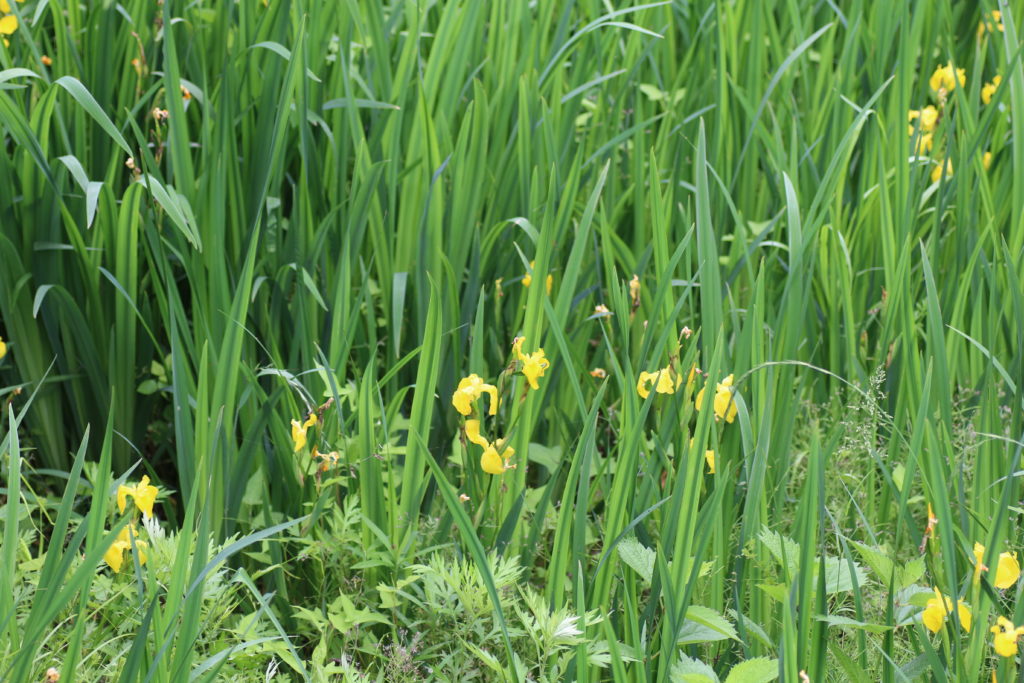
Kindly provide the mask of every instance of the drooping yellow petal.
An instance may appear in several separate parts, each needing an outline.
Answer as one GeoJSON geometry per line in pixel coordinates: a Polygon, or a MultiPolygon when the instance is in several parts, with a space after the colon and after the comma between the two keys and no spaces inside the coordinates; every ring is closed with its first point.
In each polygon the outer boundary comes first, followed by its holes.
{"type": "Polygon", "coordinates": [[[986,151],[983,155],[982,159],[984,171],[988,171],[990,169],[992,160],[992,151],[986,151]]]}
{"type": "Polygon", "coordinates": [[[729,374],[721,383],[718,383],[714,400],[714,411],[717,418],[721,419],[725,419],[727,423],[732,423],[735,419],[737,413],[737,409],[732,390],[733,375],[729,374]]]}
{"type": "Polygon", "coordinates": [[[292,437],[294,444],[294,452],[298,452],[304,448],[307,442],[306,431],[306,427],[296,419],[291,420],[292,432],[292,437]]]}
{"type": "Polygon", "coordinates": [[[474,419],[466,420],[465,427],[466,436],[469,441],[473,443],[481,446],[486,449],[488,448],[490,444],[486,438],[482,436],[480,428],[480,420],[474,419]]]}
{"type": "Polygon", "coordinates": [[[652,381],[654,377],[654,373],[650,373],[646,371],[641,371],[638,378],[637,391],[641,398],[645,399],[650,395],[650,390],[648,386],[652,381]]]}
{"type": "Polygon", "coordinates": [[[957,605],[958,617],[962,628],[968,632],[971,630],[972,620],[972,613],[970,609],[963,600],[958,600],[957,605]]]}
{"type": "Polygon", "coordinates": [[[126,508],[127,496],[131,494],[131,489],[127,486],[119,484],[117,492],[117,503],[120,514],[123,514],[126,508]]]}
{"type": "Polygon", "coordinates": [[[975,568],[973,580],[976,584],[980,579],[981,573],[989,569],[983,563],[983,559],[985,551],[985,547],[976,542],[973,549],[973,554],[975,558],[975,568]]]}
{"type": "Polygon", "coordinates": [[[13,34],[17,29],[18,25],[18,21],[16,16],[12,14],[8,14],[0,18],[0,34],[7,35],[13,34]]]}
{"type": "Polygon", "coordinates": [[[999,557],[994,583],[997,588],[1004,589],[1010,588],[1017,583],[1021,573],[1021,569],[1015,553],[1011,554],[1007,552],[1002,552],[999,557]]]}
{"type": "Polygon", "coordinates": [[[495,444],[487,444],[480,460],[481,468],[487,473],[494,475],[500,475],[510,469],[516,468],[508,463],[509,458],[513,456],[516,451],[512,448],[505,448],[503,452],[499,455],[498,450],[495,444]]]}
{"type": "Polygon", "coordinates": [[[481,387],[481,393],[485,393],[490,397],[489,406],[489,415],[496,415],[499,405],[499,398],[496,386],[484,383],[481,387]]]}
{"type": "Polygon", "coordinates": [[[2,359],[6,356],[7,352],[7,344],[4,342],[2,337],[0,337],[0,359],[2,359]]]}
{"type": "Polygon", "coordinates": [[[123,562],[123,554],[127,544],[121,541],[115,541],[107,550],[104,554],[104,560],[111,568],[115,573],[119,573],[121,567],[123,562]]]}
{"type": "Polygon", "coordinates": [[[708,473],[714,476],[715,472],[715,451],[710,449],[705,451],[705,458],[708,468],[708,473]]]}

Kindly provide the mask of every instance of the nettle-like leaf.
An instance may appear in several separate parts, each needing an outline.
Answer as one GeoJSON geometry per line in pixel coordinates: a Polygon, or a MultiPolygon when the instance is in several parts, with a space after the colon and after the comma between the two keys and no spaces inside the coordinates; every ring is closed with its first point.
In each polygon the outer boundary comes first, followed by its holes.
{"type": "Polygon", "coordinates": [[[731,622],[715,610],[702,606],[692,605],[687,609],[686,618],[677,636],[677,644],[683,645],[712,642],[729,639],[739,641],[737,633],[731,622]]]}
{"type": "Polygon", "coordinates": [[[779,667],[778,660],[765,657],[758,657],[741,662],[732,668],[724,683],[768,683],[777,679],[779,675],[779,667]]]}
{"type": "Polygon", "coordinates": [[[644,546],[632,535],[621,540],[616,548],[620,559],[644,579],[647,584],[651,584],[656,558],[656,551],[644,546]]]}
{"type": "Polygon", "coordinates": [[[673,665],[670,674],[670,681],[673,683],[719,683],[720,680],[712,668],[707,664],[698,660],[689,658],[685,655],[680,654],[678,659],[673,665]]]}

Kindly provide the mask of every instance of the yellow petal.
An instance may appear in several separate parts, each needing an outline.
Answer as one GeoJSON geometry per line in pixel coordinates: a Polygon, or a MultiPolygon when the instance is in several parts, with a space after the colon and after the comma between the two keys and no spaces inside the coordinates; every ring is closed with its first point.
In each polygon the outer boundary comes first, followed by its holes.
{"type": "Polygon", "coordinates": [[[970,609],[962,600],[958,600],[957,607],[959,621],[963,629],[968,632],[971,630],[972,620],[972,614],[970,609]]]}
{"type": "Polygon", "coordinates": [[[715,451],[710,449],[705,451],[705,458],[708,468],[708,473],[714,476],[715,472],[715,451]]]}
{"type": "Polygon", "coordinates": [[[987,568],[983,563],[983,559],[985,551],[985,547],[976,542],[973,549],[973,554],[975,558],[975,568],[973,581],[977,583],[980,579],[980,576],[982,572],[987,570],[987,568]]]}
{"type": "Polygon", "coordinates": [[[0,0],[0,12],[5,14],[11,12],[11,8],[8,0],[0,0]]]}
{"type": "Polygon", "coordinates": [[[490,397],[489,406],[489,415],[496,415],[499,405],[499,398],[497,389],[494,385],[486,384],[481,385],[481,392],[486,394],[490,397]]]}
{"type": "Polygon", "coordinates": [[[120,514],[124,513],[126,506],[126,497],[132,493],[132,489],[124,485],[119,485],[117,492],[117,503],[120,514]]]}
{"type": "Polygon", "coordinates": [[[0,34],[8,35],[12,34],[17,30],[18,24],[17,17],[11,14],[9,14],[0,18],[0,34]]]}
{"type": "Polygon", "coordinates": [[[481,456],[480,463],[482,469],[487,473],[494,475],[502,475],[505,471],[504,463],[492,444],[488,444],[481,456]]]}
{"type": "Polygon", "coordinates": [[[528,355],[521,356],[522,366],[521,372],[526,378],[530,387],[535,390],[539,390],[538,378],[543,376],[550,363],[545,357],[543,349],[540,349],[528,355]]]}
{"type": "Polygon", "coordinates": [[[695,407],[697,411],[701,411],[702,407],[705,388],[702,388],[697,394],[695,398],[695,407]]]}
{"type": "Polygon", "coordinates": [[[486,438],[481,435],[480,426],[480,420],[472,419],[466,421],[465,426],[466,435],[469,441],[473,443],[481,446],[487,449],[490,445],[486,438]]]}
{"type": "Polygon", "coordinates": [[[649,396],[650,392],[648,385],[651,381],[653,374],[645,371],[642,371],[639,376],[637,386],[637,391],[641,398],[645,399],[649,396]]]}
{"type": "Polygon", "coordinates": [[[307,442],[306,429],[298,420],[293,419],[291,422],[292,428],[292,436],[294,444],[294,452],[298,452],[304,448],[307,442]]]}
{"type": "Polygon", "coordinates": [[[997,588],[1004,589],[1010,588],[1017,583],[1021,573],[1021,569],[1015,554],[1005,552],[1000,554],[998,562],[994,584],[997,588]]]}
{"type": "Polygon", "coordinates": [[[453,393],[452,400],[452,404],[459,413],[465,416],[470,415],[472,411],[472,403],[474,399],[471,391],[461,390],[457,390],[453,393]]]}
{"type": "Polygon", "coordinates": [[[115,573],[119,573],[123,560],[123,555],[126,545],[123,541],[115,541],[107,550],[104,555],[104,560],[111,568],[115,573]]]}
{"type": "Polygon", "coordinates": [[[4,358],[7,353],[7,344],[4,342],[2,337],[0,337],[0,359],[4,358]]]}
{"type": "Polygon", "coordinates": [[[144,475],[142,479],[135,489],[133,497],[136,505],[142,512],[145,517],[152,517],[153,506],[158,494],[158,488],[149,484],[149,477],[144,475]]]}

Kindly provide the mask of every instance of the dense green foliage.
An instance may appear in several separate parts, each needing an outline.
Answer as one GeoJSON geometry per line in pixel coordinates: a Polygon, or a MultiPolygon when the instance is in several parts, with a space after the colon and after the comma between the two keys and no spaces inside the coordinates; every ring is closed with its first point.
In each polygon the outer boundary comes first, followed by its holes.
{"type": "Polygon", "coordinates": [[[624,5],[598,0],[332,1],[0,2],[12,30],[0,55],[0,480],[0,595],[0,679],[40,681],[52,665],[68,680],[295,680],[801,681],[1011,680],[1017,661],[992,649],[997,616],[1024,623],[1019,581],[997,586],[998,555],[1020,550],[1024,295],[1024,89],[1018,3],[735,0],[624,5]],[[973,629],[953,610],[932,630],[920,616],[935,588],[970,607],[973,629]],[[495,386],[501,405],[479,398],[464,417],[450,398],[470,373],[495,386]],[[137,524],[145,490],[120,505],[115,492],[147,475],[160,489],[153,518],[137,524]],[[542,346],[549,365],[530,389],[526,372],[542,346]],[[937,89],[932,73],[947,62],[965,73],[937,89]],[[481,445],[494,451],[500,475],[482,470],[481,445]],[[128,558],[116,574],[103,560],[112,548],[128,558]],[[480,446],[466,418],[483,420],[480,446]]]}

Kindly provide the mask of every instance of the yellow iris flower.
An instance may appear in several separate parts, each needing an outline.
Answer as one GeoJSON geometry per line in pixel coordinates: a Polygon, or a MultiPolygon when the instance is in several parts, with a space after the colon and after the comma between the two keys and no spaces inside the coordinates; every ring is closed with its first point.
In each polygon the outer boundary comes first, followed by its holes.
{"type": "Polygon", "coordinates": [[[120,513],[124,513],[128,496],[132,497],[137,508],[142,511],[144,517],[152,517],[153,506],[158,494],[158,488],[150,484],[150,478],[144,474],[139,483],[131,486],[119,485],[117,492],[117,503],[120,513]]]}
{"type": "Polygon", "coordinates": [[[667,394],[674,394],[682,382],[682,377],[674,372],[670,365],[653,372],[642,371],[639,376],[637,386],[637,391],[640,396],[645,399],[649,396],[650,390],[650,385],[654,384],[654,389],[656,393],[667,394]]]}
{"type": "Polygon", "coordinates": [[[1001,82],[1001,76],[996,75],[991,83],[984,84],[981,90],[981,97],[983,104],[988,105],[1001,82]]]}
{"type": "MultiPolygon", "coordinates": [[[[999,555],[993,584],[998,588],[1004,590],[1016,584],[1021,574],[1021,569],[1015,553],[1004,552],[999,555]]],[[[975,543],[973,550],[975,562],[974,582],[979,581],[981,573],[989,569],[982,562],[985,552],[985,547],[979,543],[975,543]]]]}
{"type": "Polygon", "coordinates": [[[514,352],[521,365],[520,370],[527,380],[530,387],[535,390],[539,389],[538,378],[543,376],[545,372],[550,366],[550,362],[546,359],[544,351],[542,348],[529,354],[523,354],[522,347],[525,337],[518,337],[514,340],[513,347],[514,352]]]}
{"type": "Polygon", "coordinates": [[[6,356],[7,352],[7,344],[4,342],[2,337],[0,337],[0,359],[2,359],[6,356]]]}
{"type": "Polygon", "coordinates": [[[965,69],[954,69],[952,63],[947,63],[947,65],[937,67],[930,79],[929,84],[932,91],[937,97],[941,103],[958,85],[961,87],[965,86],[966,76],[965,69]]]}
{"type": "Polygon", "coordinates": [[[934,131],[938,120],[939,114],[938,110],[933,105],[929,105],[919,110],[909,110],[908,115],[908,134],[913,136],[915,128],[914,122],[917,121],[923,133],[929,133],[934,131]]]}
{"type": "MultiPolygon", "coordinates": [[[[734,400],[732,387],[733,383],[733,376],[731,373],[721,382],[716,385],[716,392],[713,401],[713,408],[716,419],[725,419],[727,423],[731,423],[735,420],[738,410],[734,400]]],[[[704,395],[706,387],[703,387],[698,393],[695,399],[695,406],[698,411],[702,409],[704,395]]]]}
{"type": "MultiPolygon", "coordinates": [[[[934,588],[936,597],[929,600],[922,614],[922,621],[929,630],[936,633],[941,629],[948,615],[952,613],[953,606],[950,598],[942,594],[938,588],[934,588]]],[[[957,600],[957,606],[958,618],[965,631],[970,631],[972,615],[970,609],[962,600],[957,600]]]]}
{"type": "Polygon", "coordinates": [[[311,413],[305,422],[301,423],[295,419],[291,420],[292,436],[294,444],[294,453],[303,449],[307,443],[307,432],[308,428],[314,426],[317,422],[317,417],[315,413],[311,413]]]}
{"type": "Polygon", "coordinates": [[[1015,627],[1013,623],[1007,618],[1001,616],[997,618],[997,625],[991,627],[990,630],[994,635],[993,642],[993,647],[997,654],[1003,657],[1014,657],[1018,651],[1017,641],[1024,633],[1024,626],[1020,627],[1015,627]]]}
{"type": "Polygon", "coordinates": [[[119,572],[124,560],[124,551],[131,551],[131,542],[130,533],[135,537],[135,545],[138,550],[140,565],[146,565],[147,557],[142,548],[147,547],[146,542],[139,539],[135,533],[133,527],[130,531],[128,525],[122,529],[117,538],[108,549],[104,555],[104,560],[112,569],[115,573],[119,572]]]}
{"type": "Polygon", "coordinates": [[[490,396],[489,415],[496,415],[499,403],[498,392],[496,386],[485,383],[477,374],[471,374],[461,380],[452,397],[452,404],[460,414],[467,416],[471,414],[473,403],[486,393],[490,396]]]}

